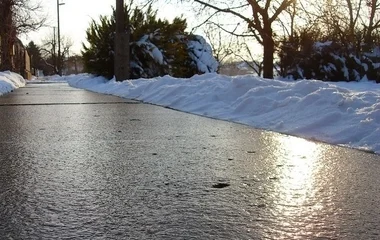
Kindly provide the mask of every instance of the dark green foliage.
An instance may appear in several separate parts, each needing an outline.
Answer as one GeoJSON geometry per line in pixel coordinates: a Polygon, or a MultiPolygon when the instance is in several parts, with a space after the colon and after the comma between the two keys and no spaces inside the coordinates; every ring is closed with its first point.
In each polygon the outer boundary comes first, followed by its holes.
{"type": "Polygon", "coordinates": [[[86,32],[86,38],[89,44],[88,48],[84,43],[83,46],[83,50],[82,52],[85,70],[90,73],[93,73],[104,76],[109,78],[113,76],[114,54],[113,52],[115,21],[114,15],[110,18],[103,16],[100,17],[99,24],[94,19],[86,32]]]}
{"type": "MultiPolygon", "coordinates": [[[[41,51],[39,47],[32,41],[26,46],[26,48],[27,50],[31,60],[31,62],[30,62],[32,70],[39,69],[43,69],[44,65],[43,60],[41,55],[41,51]]],[[[34,72],[33,74],[35,74],[34,72]]]]}
{"type": "Polygon", "coordinates": [[[325,37],[319,37],[317,32],[304,32],[283,40],[279,53],[280,60],[279,63],[281,75],[284,77],[290,77],[294,79],[316,79],[326,81],[359,81],[365,76],[370,80],[380,81],[378,64],[380,61],[376,56],[371,56],[367,53],[363,51],[359,51],[356,44],[348,44],[338,40],[330,41],[325,37]]]}
{"type": "MultiPolygon", "coordinates": [[[[144,12],[140,9],[136,8],[132,9],[126,7],[124,11],[129,12],[130,33],[130,75],[132,79],[143,77],[148,78],[169,74],[176,77],[189,77],[199,72],[194,62],[189,55],[187,44],[189,36],[185,31],[186,27],[186,20],[181,18],[175,18],[172,23],[166,20],[157,19],[157,11],[155,11],[149,6],[144,12]]],[[[87,31],[87,37],[88,45],[84,44],[82,53],[85,67],[85,71],[110,78],[114,76],[114,51],[115,9],[111,17],[101,16],[99,22],[93,21],[87,31]]]]}

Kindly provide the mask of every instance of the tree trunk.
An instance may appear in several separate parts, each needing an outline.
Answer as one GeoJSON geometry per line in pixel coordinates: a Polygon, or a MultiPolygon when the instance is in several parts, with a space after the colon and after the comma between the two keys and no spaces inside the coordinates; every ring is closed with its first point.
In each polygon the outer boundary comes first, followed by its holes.
{"type": "Polygon", "coordinates": [[[2,1],[0,5],[0,37],[1,53],[0,66],[0,70],[4,71],[5,70],[14,71],[13,51],[13,47],[16,37],[14,26],[12,20],[12,5],[10,1],[2,1]]]}
{"type": "Polygon", "coordinates": [[[370,12],[369,23],[367,27],[366,25],[366,33],[364,39],[365,45],[366,43],[365,50],[368,51],[372,46],[373,41],[372,36],[372,32],[374,29],[374,18],[376,13],[377,7],[377,0],[373,0],[368,3],[372,4],[369,6],[371,7],[370,12]]]}
{"type": "Polygon", "coordinates": [[[129,79],[129,33],[127,24],[129,24],[129,16],[125,14],[125,6],[123,0],[116,0],[116,32],[115,36],[114,67],[114,74],[117,81],[121,81],[129,79]]]}
{"type": "Polygon", "coordinates": [[[274,59],[274,41],[272,37],[272,35],[267,34],[263,42],[264,53],[263,62],[264,65],[263,70],[263,76],[264,78],[273,79],[274,59]]]}

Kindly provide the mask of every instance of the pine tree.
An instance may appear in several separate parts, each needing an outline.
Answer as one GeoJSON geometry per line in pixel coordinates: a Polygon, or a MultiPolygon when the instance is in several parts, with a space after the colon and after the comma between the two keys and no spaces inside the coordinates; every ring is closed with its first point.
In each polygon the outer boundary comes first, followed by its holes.
{"type": "MultiPolygon", "coordinates": [[[[27,46],[26,48],[31,59],[31,67],[32,71],[36,70],[37,69],[43,69],[43,62],[40,49],[32,40],[27,46]]],[[[34,71],[33,74],[36,74],[34,71]]]]}
{"type": "MultiPolygon", "coordinates": [[[[137,7],[133,9],[125,7],[126,14],[128,11],[131,34],[130,43],[130,75],[132,79],[141,77],[148,78],[169,74],[176,77],[189,77],[195,74],[204,72],[198,70],[195,60],[191,58],[191,51],[188,46],[189,40],[193,36],[185,32],[187,23],[185,19],[178,17],[171,22],[157,18],[157,11],[153,10],[150,5],[144,12],[137,7]]],[[[92,73],[110,78],[114,76],[114,69],[113,67],[114,61],[115,13],[115,9],[111,17],[101,16],[99,22],[93,21],[87,31],[87,37],[88,45],[84,44],[82,52],[86,71],[92,73]]]]}

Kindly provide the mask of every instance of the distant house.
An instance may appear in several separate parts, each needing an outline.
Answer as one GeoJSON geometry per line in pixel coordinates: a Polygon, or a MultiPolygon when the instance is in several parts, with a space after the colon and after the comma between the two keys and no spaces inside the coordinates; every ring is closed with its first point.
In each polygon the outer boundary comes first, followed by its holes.
{"type": "Polygon", "coordinates": [[[255,62],[247,62],[241,61],[239,62],[234,62],[226,63],[220,66],[219,71],[220,74],[231,76],[244,75],[248,74],[259,75],[261,76],[263,68],[263,64],[261,61],[259,64],[255,62]]]}
{"type": "Polygon", "coordinates": [[[64,63],[63,71],[64,75],[76,74],[81,73],[84,71],[84,65],[82,57],[76,55],[67,58],[64,63]]]}
{"type": "MultiPolygon", "coordinates": [[[[10,50],[10,54],[11,62],[13,68],[12,70],[17,73],[21,75],[26,79],[31,79],[32,75],[31,73],[30,62],[30,58],[28,53],[26,49],[20,40],[17,38],[14,44],[10,50]]],[[[0,65],[2,64],[2,60],[0,57],[0,65]]],[[[1,37],[0,39],[0,47],[1,45],[1,37]]],[[[0,50],[1,52],[1,47],[0,50]]]]}
{"type": "Polygon", "coordinates": [[[255,73],[253,69],[249,67],[246,63],[242,62],[230,62],[232,63],[227,63],[220,66],[219,73],[224,75],[233,76],[250,74],[254,74],[255,73]]]}

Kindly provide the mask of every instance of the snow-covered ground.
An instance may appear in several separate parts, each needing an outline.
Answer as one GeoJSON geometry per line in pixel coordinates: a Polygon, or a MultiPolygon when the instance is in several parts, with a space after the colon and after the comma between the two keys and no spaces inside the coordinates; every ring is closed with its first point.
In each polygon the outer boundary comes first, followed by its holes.
{"type": "Polygon", "coordinates": [[[82,88],[101,93],[114,95],[169,107],[183,111],[245,124],[258,128],[266,129],[326,142],[372,151],[380,154],[380,85],[369,81],[348,83],[342,82],[336,83],[306,80],[297,81],[264,79],[250,75],[231,77],[215,74],[208,74],[196,76],[188,79],[180,79],[167,76],[150,79],[142,79],[122,82],[108,81],[101,77],[96,77],[86,74],[61,77],[53,77],[46,79],[52,81],[67,81],[71,86],[82,88]]]}
{"type": "Polygon", "coordinates": [[[25,86],[25,82],[24,78],[20,75],[12,72],[6,71],[8,72],[0,72],[0,96],[2,95],[10,92],[17,88],[25,86]]]}

